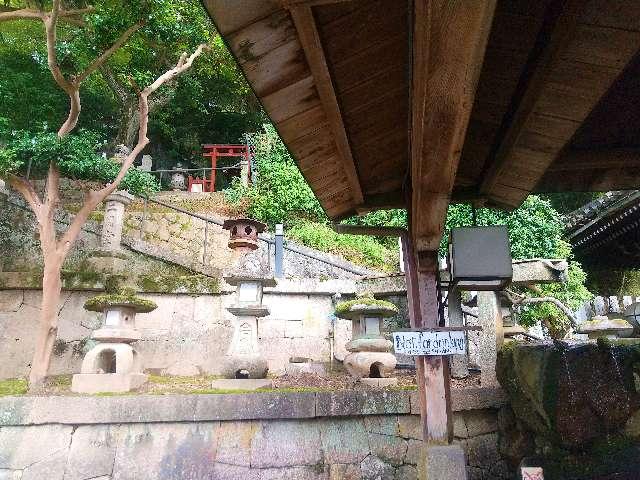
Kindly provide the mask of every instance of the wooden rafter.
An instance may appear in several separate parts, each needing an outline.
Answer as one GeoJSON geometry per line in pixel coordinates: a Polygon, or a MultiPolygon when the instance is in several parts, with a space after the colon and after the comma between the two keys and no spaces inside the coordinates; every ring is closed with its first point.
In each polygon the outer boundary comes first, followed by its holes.
{"type": "Polygon", "coordinates": [[[564,0],[557,2],[551,2],[542,27],[539,33],[535,48],[531,52],[508,111],[504,118],[498,142],[493,147],[479,190],[480,196],[490,196],[502,172],[509,167],[513,147],[524,130],[528,120],[533,113],[538,100],[550,71],[550,65],[557,59],[559,54],[571,38],[576,27],[580,11],[584,6],[586,0],[564,0]]]}
{"type": "Polygon", "coordinates": [[[281,5],[285,8],[300,6],[314,6],[334,4],[339,3],[343,3],[353,1],[351,0],[279,0],[281,5]]]}
{"type": "Polygon", "coordinates": [[[337,147],[340,159],[346,175],[355,204],[359,205],[363,203],[363,194],[351,149],[327,64],[311,7],[307,5],[290,7],[290,12],[293,20],[312,75],[324,110],[337,147]]]}
{"type": "Polygon", "coordinates": [[[471,2],[464,0],[415,0],[414,5],[413,63],[411,93],[411,174],[413,195],[412,200],[412,233],[417,251],[437,251],[442,233],[464,139],[495,8],[495,0],[480,0],[471,2]]]}
{"type": "Polygon", "coordinates": [[[553,164],[547,170],[547,172],[576,172],[588,170],[597,170],[621,168],[640,168],[640,149],[624,148],[606,148],[608,149],[586,150],[572,150],[570,149],[563,151],[553,164]]]}

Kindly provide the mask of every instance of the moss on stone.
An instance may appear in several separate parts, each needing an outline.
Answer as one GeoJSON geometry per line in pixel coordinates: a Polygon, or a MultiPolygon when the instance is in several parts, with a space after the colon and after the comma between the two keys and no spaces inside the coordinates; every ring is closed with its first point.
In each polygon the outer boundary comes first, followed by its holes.
{"type": "Polygon", "coordinates": [[[139,313],[146,313],[154,310],[158,307],[155,302],[136,296],[134,289],[123,289],[118,293],[113,293],[98,295],[86,301],[84,305],[85,310],[100,312],[104,311],[107,307],[118,306],[124,306],[134,308],[139,313]]]}
{"type": "Polygon", "coordinates": [[[28,383],[25,379],[19,378],[14,378],[12,379],[0,380],[0,396],[21,395],[25,395],[28,391],[28,383]]]}
{"type": "Polygon", "coordinates": [[[138,277],[137,284],[141,291],[159,293],[196,293],[215,294],[220,293],[220,283],[219,279],[197,274],[175,276],[177,275],[161,275],[145,274],[138,277]]]}
{"type": "Polygon", "coordinates": [[[359,306],[363,306],[365,310],[373,310],[375,309],[370,307],[379,307],[381,311],[379,314],[384,317],[390,317],[396,315],[398,312],[398,308],[390,302],[376,299],[371,296],[366,296],[352,300],[343,302],[336,305],[335,310],[336,316],[343,318],[349,318],[351,313],[359,306]]]}
{"type": "Polygon", "coordinates": [[[95,271],[83,268],[79,268],[77,269],[66,269],[61,272],[62,281],[65,288],[72,289],[81,287],[92,288],[99,284],[103,283],[103,275],[95,271]]]}

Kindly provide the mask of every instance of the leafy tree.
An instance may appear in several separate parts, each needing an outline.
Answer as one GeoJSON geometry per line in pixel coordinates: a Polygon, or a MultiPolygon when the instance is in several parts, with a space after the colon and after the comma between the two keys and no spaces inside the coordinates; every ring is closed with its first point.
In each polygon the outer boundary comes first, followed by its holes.
{"type": "MultiPolygon", "coordinates": [[[[81,111],[80,86],[126,43],[143,26],[145,18],[141,16],[139,20],[118,33],[110,32],[113,42],[92,59],[87,57],[81,70],[69,75],[68,68],[60,59],[58,52],[66,47],[57,43],[58,24],[64,22],[82,26],[87,25],[84,16],[95,12],[92,7],[63,9],[60,0],[54,0],[51,9],[46,11],[36,8],[8,9],[0,14],[0,22],[19,20],[36,20],[44,25],[46,42],[47,64],[55,83],[68,96],[69,108],[68,113],[57,134],[43,133],[32,138],[23,134],[15,134],[4,147],[0,156],[0,177],[8,180],[9,184],[23,196],[36,217],[44,263],[40,324],[29,379],[32,389],[41,386],[46,377],[57,333],[58,307],[62,285],[61,268],[84,224],[93,210],[119,187],[126,186],[135,191],[149,187],[148,177],[128,171],[136,158],[149,143],[148,136],[149,98],[162,86],[190,68],[193,62],[207,46],[202,43],[192,55],[182,54],[176,66],[168,70],[138,92],[138,114],[139,124],[137,142],[129,155],[119,164],[109,164],[96,153],[95,137],[85,133],[72,134],[77,126],[81,111]],[[59,236],[55,230],[54,217],[60,203],[59,184],[61,174],[79,178],[92,178],[107,183],[100,189],[87,191],[84,202],[66,231],[59,236]],[[24,175],[25,169],[46,177],[45,194],[40,198],[33,185],[24,175]]],[[[95,16],[100,20],[101,14],[99,8],[95,16]]],[[[37,95],[31,99],[22,99],[37,102],[37,95]]]]}

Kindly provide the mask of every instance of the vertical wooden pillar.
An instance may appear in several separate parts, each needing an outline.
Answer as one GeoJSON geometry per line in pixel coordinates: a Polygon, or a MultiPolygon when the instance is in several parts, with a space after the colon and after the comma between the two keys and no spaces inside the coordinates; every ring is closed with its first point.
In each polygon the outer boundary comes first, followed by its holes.
{"type": "MultiPolygon", "coordinates": [[[[423,434],[423,440],[427,443],[450,443],[453,436],[450,395],[450,386],[449,365],[447,359],[442,356],[416,356],[415,360],[423,434]]],[[[438,265],[437,252],[414,252],[411,240],[407,234],[402,239],[405,267],[405,274],[407,286],[408,309],[412,328],[426,328],[438,326],[438,306],[436,282],[438,265]]]]}

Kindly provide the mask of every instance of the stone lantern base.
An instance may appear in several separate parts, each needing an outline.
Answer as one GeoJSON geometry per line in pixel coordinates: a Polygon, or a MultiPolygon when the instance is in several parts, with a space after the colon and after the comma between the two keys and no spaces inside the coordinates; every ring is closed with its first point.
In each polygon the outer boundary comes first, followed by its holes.
{"type": "Polygon", "coordinates": [[[375,379],[386,378],[394,371],[397,361],[394,354],[387,352],[374,352],[364,351],[351,353],[344,358],[344,366],[350,375],[358,379],[370,378],[375,379]]]}
{"type": "Polygon", "coordinates": [[[73,375],[71,391],[79,393],[120,392],[128,392],[142,386],[147,381],[148,376],[142,373],[142,369],[138,353],[128,343],[100,343],[87,353],[83,361],[80,374],[73,375]]]}

